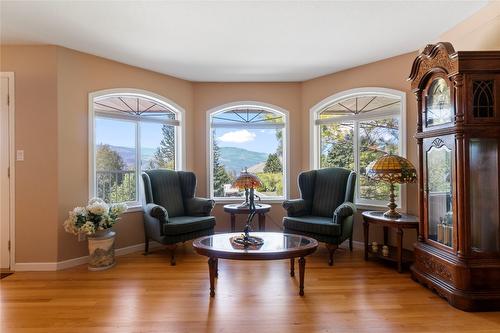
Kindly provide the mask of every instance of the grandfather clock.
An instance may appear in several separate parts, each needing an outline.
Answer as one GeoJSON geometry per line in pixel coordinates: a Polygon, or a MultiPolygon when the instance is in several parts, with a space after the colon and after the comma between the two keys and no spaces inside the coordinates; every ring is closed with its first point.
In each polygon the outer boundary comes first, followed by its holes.
{"type": "Polygon", "coordinates": [[[500,99],[500,51],[455,51],[450,43],[437,43],[426,47],[414,61],[409,79],[418,104],[417,142],[418,146],[420,235],[415,247],[415,262],[411,269],[413,279],[435,291],[452,305],[465,311],[489,310],[500,309],[500,99]]]}

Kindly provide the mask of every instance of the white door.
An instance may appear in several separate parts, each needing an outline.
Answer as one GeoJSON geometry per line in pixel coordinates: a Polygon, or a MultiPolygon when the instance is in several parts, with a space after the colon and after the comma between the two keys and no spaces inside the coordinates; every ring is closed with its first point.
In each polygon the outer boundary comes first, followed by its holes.
{"type": "Polygon", "coordinates": [[[9,163],[9,148],[10,144],[9,139],[9,103],[8,99],[9,91],[9,78],[4,75],[0,76],[1,81],[0,92],[0,176],[0,258],[0,270],[10,270],[10,251],[9,247],[10,233],[10,204],[9,177],[8,173],[9,163]]]}

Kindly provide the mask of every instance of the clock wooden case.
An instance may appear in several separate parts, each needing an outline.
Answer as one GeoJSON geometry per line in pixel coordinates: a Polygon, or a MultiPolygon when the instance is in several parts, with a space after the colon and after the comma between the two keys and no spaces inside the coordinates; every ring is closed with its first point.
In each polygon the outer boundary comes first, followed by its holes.
{"type": "Polygon", "coordinates": [[[414,61],[409,79],[418,104],[417,132],[419,181],[419,204],[420,226],[419,238],[415,246],[415,262],[411,269],[413,278],[435,291],[455,307],[467,311],[500,309],[500,177],[499,173],[500,157],[500,51],[478,51],[456,52],[450,43],[437,43],[426,47],[414,61]]]}

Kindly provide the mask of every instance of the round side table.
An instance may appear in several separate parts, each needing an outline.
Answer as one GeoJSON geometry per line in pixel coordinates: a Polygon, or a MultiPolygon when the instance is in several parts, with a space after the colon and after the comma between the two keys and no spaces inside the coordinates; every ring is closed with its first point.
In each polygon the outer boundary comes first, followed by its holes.
{"type": "MultiPolygon", "coordinates": [[[[248,207],[240,207],[241,204],[228,204],[223,206],[225,212],[230,214],[231,226],[231,232],[235,232],[236,214],[244,214],[248,215],[250,212],[248,207]]],[[[256,204],[256,213],[258,216],[259,231],[265,231],[265,214],[269,212],[272,206],[268,204],[256,204]]]]}
{"type": "Polygon", "coordinates": [[[419,225],[419,219],[415,216],[404,214],[399,218],[391,218],[385,217],[381,211],[366,211],[362,213],[363,218],[364,236],[364,257],[366,261],[370,255],[385,260],[397,262],[398,272],[401,273],[403,269],[403,264],[408,263],[413,261],[413,253],[410,251],[403,248],[403,229],[416,229],[418,239],[419,225]],[[384,255],[380,250],[375,252],[372,249],[369,245],[369,228],[370,224],[373,224],[382,226],[384,231],[384,245],[387,245],[389,249],[389,255],[384,255]],[[392,228],[396,229],[397,235],[397,246],[390,246],[388,243],[388,228],[392,228]]]}

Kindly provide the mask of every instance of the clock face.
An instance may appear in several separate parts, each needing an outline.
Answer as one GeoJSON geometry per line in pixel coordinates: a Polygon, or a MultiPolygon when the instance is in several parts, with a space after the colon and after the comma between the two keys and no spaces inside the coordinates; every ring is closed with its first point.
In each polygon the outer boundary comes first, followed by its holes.
{"type": "Polygon", "coordinates": [[[432,83],[429,88],[427,96],[426,107],[426,126],[432,126],[439,125],[452,122],[452,111],[450,99],[450,91],[449,87],[446,82],[443,78],[436,78],[432,83]]]}

